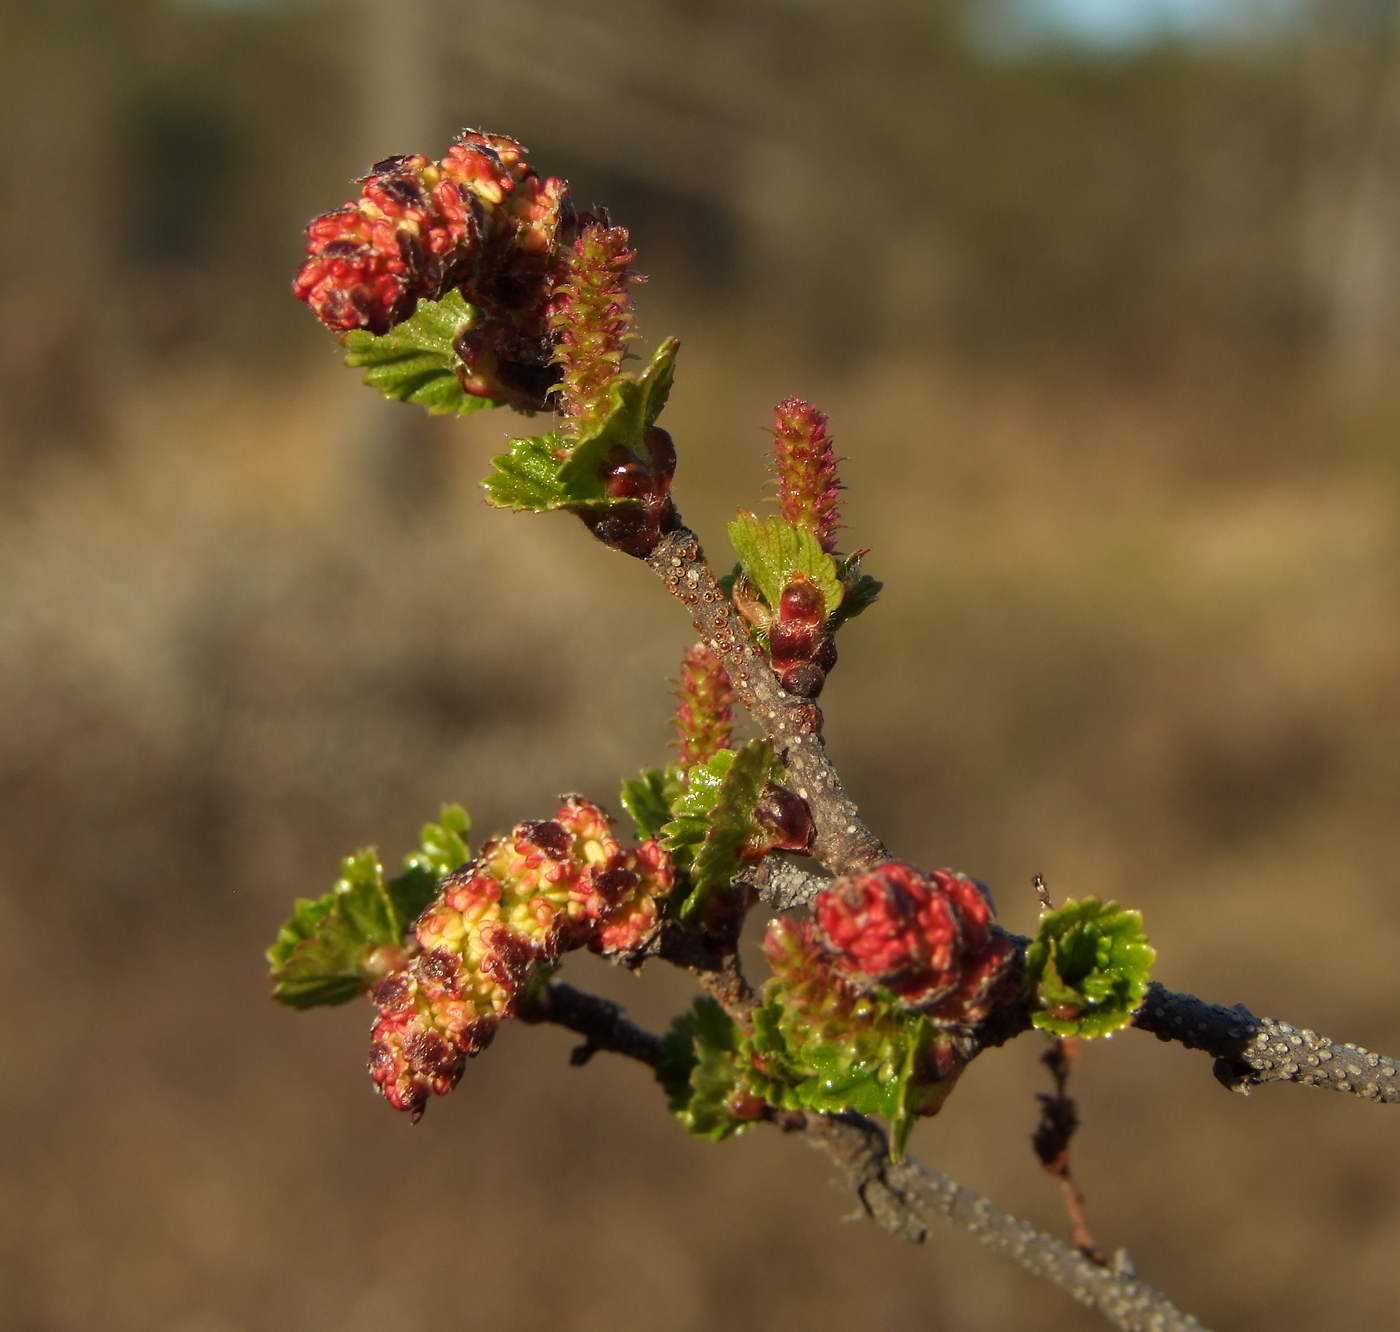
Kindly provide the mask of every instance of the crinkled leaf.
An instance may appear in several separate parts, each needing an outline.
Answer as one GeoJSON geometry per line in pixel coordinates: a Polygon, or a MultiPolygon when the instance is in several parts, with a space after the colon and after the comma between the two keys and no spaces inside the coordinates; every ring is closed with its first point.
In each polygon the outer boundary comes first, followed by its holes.
{"type": "Polygon", "coordinates": [[[745,573],[770,607],[777,608],[784,588],[795,573],[803,573],[817,585],[825,601],[825,615],[832,616],[841,604],[844,594],[835,559],[823,550],[817,537],[810,529],[792,524],[777,515],[766,520],[742,509],[735,520],[726,526],[731,543],[745,573]]]}
{"type": "Polygon", "coordinates": [[[706,998],[673,1024],[663,1043],[657,1075],[667,1092],[669,1106],[691,1132],[719,1139],[741,1130],[750,1122],[734,1112],[756,1098],[778,1109],[805,1109],[831,1114],[852,1111],[883,1116],[891,1123],[891,1153],[899,1160],[913,1122],[937,1111],[957,1080],[956,1074],[934,1084],[921,1079],[920,1071],[929,1065],[930,1046],[940,1035],[928,1019],[874,999],[869,1010],[842,1029],[824,1023],[800,1004],[789,1004],[782,984],[770,981],[763,1001],[753,1012],[752,1033],[743,1032],[714,1000],[706,998]]]}
{"type": "Polygon", "coordinates": [[[365,368],[364,382],[388,398],[422,405],[432,414],[468,414],[488,408],[500,406],[501,402],[466,393],[457,377],[458,358],[453,343],[459,332],[478,316],[475,308],[467,304],[459,291],[454,290],[438,302],[420,301],[414,315],[380,337],[359,329],[345,334],[346,365],[365,368]]]}
{"type": "Polygon", "coordinates": [[[655,423],[667,403],[674,379],[674,366],[679,347],[679,340],[673,337],[662,342],[654,353],[651,361],[639,377],[639,385],[641,389],[641,412],[644,425],[649,427],[655,423]]]}
{"type": "Polygon", "coordinates": [[[400,920],[406,928],[412,925],[436,896],[440,881],[471,859],[466,837],[471,827],[470,818],[462,805],[450,804],[443,807],[439,822],[423,824],[420,834],[420,849],[405,856],[403,873],[387,882],[387,890],[400,920]]]}
{"type": "Polygon", "coordinates": [[[860,614],[877,600],[884,584],[859,570],[863,553],[856,553],[838,562],[838,576],[842,583],[844,593],[840,606],[828,617],[827,628],[833,632],[843,624],[860,614]]]}
{"type": "Polygon", "coordinates": [[[679,343],[672,337],[661,344],[641,376],[621,375],[611,382],[609,411],[595,427],[580,436],[560,470],[560,484],[570,503],[617,506],[635,506],[639,501],[613,499],[605,490],[605,471],[616,449],[645,459],[644,430],[655,422],[665,404],[674,378],[674,362],[679,343]]]}
{"type": "Polygon", "coordinates": [[[677,341],[671,338],[659,347],[647,369],[639,376],[621,375],[610,384],[611,405],[608,412],[595,427],[571,443],[555,433],[513,440],[509,452],[492,459],[494,470],[484,484],[489,502],[497,507],[539,511],[558,509],[636,509],[641,503],[634,497],[612,497],[606,491],[606,471],[616,450],[629,451],[641,458],[646,456],[642,435],[663,408],[673,377],[677,341]]]}
{"type": "Polygon", "coordinates": [[[335,907],[335,893],[333,891],[318,899],[296,899],[293,915],[282,925],[274,942],[265,955],[275,970],[282,969],[290,959],[295,948],[304,941],[314,937],[320,924],[335,907]]]}
{"type": "Polygon", "coordinates": [[[673,801],[674,818],[662,829],[662,843],[676,855],[677,863],[688,874],[692,889],[680,908],[681,917],[691,917],[703,908],[712,893],[730,882],[738,872],[748,850],[768,834],[754,819],[754,811],[768,782],[781,779],[784,769],[767,740],[754,740],[738,751],[722,750],[704,764],[694,765],[687,773],[687,789],[673,801]]]}
{"type": "Polygon", "coordinates": [[[438,822],[426,822],[420,831],[420,849],[405,856],[405,868],[420,865],[433,873],[436,879],[441,879],[454,872],[470,859],[470,850],[466,840],[471,828],[470,816],[462,806],[456,803],[443,805],[438,822]]]}
{"type": "Polygon", "coordinates": [[[940,1035],[923,1015],[901,1011],[897,1005],[872,998],[860,1018],[842,1029],[825,1026],[801,1005],[790,1005],[781,983],[769,983],[764,1002],[755,1011],[748,1079],[756,1092],[776,1107],[834,1113],[850,1110],[883,1116],[891,1123],[891,1155],[899,1161],[916,1118],[935,1113],[956,1083],[956,1075],[931,1084],[920,1077],[929,1047],[940,1035]]]}
{"type": "Polygon", "coordinates": [[[386,882],[386,889],[398,916],[407,926],[412,925],[436,896],[440,880],[439,876],[422,863],[408,863],[403,872],[386,882]]]}
{"type": "Polygon", "coordinates": [[[720,1140],[743,1130],[749,1122],[736,1118],[731,1111],[731,1098],[737,1093],[746,1092],[741,1031],[714,999],[700,997],[690,1011],[678,1018],[662,1041],[662,1055],[655,1072],[667,1095],[669,1108],[692,1134],[720,1140]]]}
{"type": "Polygon", "coordinates": [[[1070,902],[1043,917],[1036,938],[1026,953],[1026,992],[1033,1005],[1033,1025],[1061,1036],[1101,1036],[1126,1025],[1146,993],[1149,974],[1155,955],[1143,930],[1141,914],[1090,898],[1070,902]]]}
{"type": "Polygon", "coordinates": [[[711,822],[711,814],[720,797],[720,789],[734,761],[737,750],[722,750],[704,763],[693,765],[686,774],[685,787],[672,801],[672,819],[662,828],[661,839],[666,848],[677,854],[678,863],[688,869],[693,857],[694,848],[703,843],[711,822]]]}
{"type": "Polygon", "coordinates": [[[739,871],[747,848],[766,837],[765,830],[755,821],[754,811],[768,783],[782,778],[784,768],[766,740],[755,740],[738,752],[718,791],[718,800],[711,813],[711,823],[704,841],[697,850],[690,871],[693,889],[681,909],[682,916],[692,915],[702,907],[711,892],[728,884],[739,871]]]}
{"type": "Polygon", "coordinates": [[[563,442],[557,434],[550,433],[540,437],[512,439],[509,451],[492,459],[493,471],[483,484],[489,503],[496,507],[542,512],[563,507],[565,494],[559,478],[561,463],[555,452],[563,449],[563,442]]]}
{"type": "Polygon", "coordinates": [[[848,1109],[893,1118],[900,1106],[899,1074],[907,1059],[902,1031],[873,1041],[841,1042],[803,1031],[804,1023],[784,1007],[780,989],[755,1011],[754,1047],[769,1075],[764,1084],[764,1094],[783,1108],[807,1108],[830,1114],[848,1109]]]}
{"type": "Polygon", "coordinates": [[[657,837],[663,828],[672,818],[672,802],[680,793],[679,773],[675,765],[669,765],[665,771],[655,768],[646,769],[636,778],[623,780],[620,801],[635,824],[639,838],[646,839],[657,837]]]}
{"type": "Polygon", "coordinates": [[[382,867],[372,849],[364,849],[342,861],[342,876],[330,893],[317,900],[298,900],[292,918],[285,923],[267,956],[273,967],[274,999],[297,1008],[346,1002],[364,992],[372,979],[366,963],[376,948],[401,943],[404,926],[384,882],[382,867]]]}

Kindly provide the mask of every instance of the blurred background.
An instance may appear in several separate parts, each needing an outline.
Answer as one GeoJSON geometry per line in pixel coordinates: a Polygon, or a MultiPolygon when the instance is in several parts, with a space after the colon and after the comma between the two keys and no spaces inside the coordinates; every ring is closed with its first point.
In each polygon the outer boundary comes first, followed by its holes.
{"type": "MultiPolygon", "coordinates": [[[[0,1090],[0,1321],[16,1332],[347,1332],[429,1323],[440,1328],[1091,1330],[1100,1323],[949,1229],[911,1250],[858,1222],[818,1156],[765,1130],[721,1146],[685,1137],[642,1068],[605,1058],[573,1071],[561,1030],[510,1029],[415,1129],[370,1092],[364,1005],[297,1015],[270,1005],[262,953],[295,896],[325,892],[344,853],[373,842],[393,864],[444,799],[467,803],[482,835],[548,812],[562,790],[613,802],[619,776],[666,757],[668,692],[689,626],[642,567],[592,544],[576,522],[488,512],[476,487],[513,418],[437,421],[373,400],[289,289],[308,217],[353,195],[352,178],[391,151],[441,152],[464,123],[520,136],[539,165],[634,228],[647,344],[675,332],[685,344],[668,421],[681,449],[678,502],[723,562],[722,520],[761,498],[770,406],[796,392],[825,408],[847,466],[849,542],[888,583],[884,602],[847,632],[827,698],[829,742],[867,816],[900,856],[987,879],[1011,929],[1034,928],[1036,871],[1058,897],[1098,893],[1144,910],[1165,983],[1393,1052],[1400,1042],[1400,9],[1395,0],[573,0],[372,0],[295,4],[0,0],[0,987],[12,1049],[0,1090]]],[[[1075,1160],[1098,1238],[1217,1330],[1391,1325],[1400,1289],[1400,1123],[1394,1110],[1288,1087],[1229,1097],[1200,1057],[1130,1032],[1084,1051],[1075,1160]]],[[[914,1151],[1059,1234],[1059,1197],[1028,1148],[1046,1076],[1031,1037],[977,1063],[914,1151]]],[[[565,973],[660,1027],[689,1000],[685,978],[570,960],[565,973]]]]}

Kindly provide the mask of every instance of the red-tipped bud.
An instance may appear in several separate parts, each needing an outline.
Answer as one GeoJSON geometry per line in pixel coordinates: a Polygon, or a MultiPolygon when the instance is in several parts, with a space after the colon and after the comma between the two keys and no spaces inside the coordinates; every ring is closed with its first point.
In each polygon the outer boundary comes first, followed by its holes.
{"type": "Polygon", "coordinates": [[[694,764],[706,762],[722,750],[731,748],[734,722],[732,684],[724,667],[713,651],[702,642],[686,649],[682,660],[680,681],[676,694],[678,702],[675,719],[678,736],[680,766],[687,771],[694,764]]]}
{"type": "Polygon", "coordinates": [[[789,398],[775,408],[774,425],[775,444],[773,456],[777,488],[776,500],[783,518],[795,525],[806,527],[815,533],[827,553],[835,549],[835,533],[839,525],[838,492],[842,488],[837,475],[837,458],[826,430],[827,416],[800,398],[789,398]]]}

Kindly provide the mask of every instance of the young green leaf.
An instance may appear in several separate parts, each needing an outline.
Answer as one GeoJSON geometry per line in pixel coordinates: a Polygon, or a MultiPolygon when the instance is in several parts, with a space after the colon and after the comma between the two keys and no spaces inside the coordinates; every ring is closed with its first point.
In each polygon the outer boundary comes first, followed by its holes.
{"type": "Polygon", "coordinates": [[[343,342],[347,350],[346,365],[365,368],[364,382],[388,398],[422,405],[432,414],[468,414],[503,404],[465,392],[457,376],[458,359],[453,343],[459,333],[479,316],[475,308],[467,304],[459,291],[453,290],[439,302],[420,301],[414,315],[380,337],[360,329],[344,335],[343,342]]]}
{"type": "Polygon", "coordinates": [[[1061,1036],[1102,1036],[1127,1024],[1146,993],[1148,978],[1155,955],[1143,931],[1141,914],[1089,897],[1079,901],[1072,900],[1042,918],[1037,936],[1026,953],[1025,992],[1033,1005],[1032,1020],[1035,1026],[1061,1036]]]}
{"type": "Polygon", "coordinates": [[[471,859],[466,839],[471,825],[469,816],[460,805],[450,804],[443,807],[439,822],[424,824],[420,834],[420,849],[405,856],[403,873],[388,881],[386,887],[399,919],[406,929],[418,918],[437,894],[440,881],[471,859]]]}
{"type": "Polygon", "coordinates": [[[736,1099],[750,1102],[753,1098],[745,1084],[742,1032],[716,1001],[707,997],[697,999],[692,1009],[677,1019],[662,1041],[662,1056],[655,1072],[667,1095],[669,1108],[692,1134],[721,1140],[743,1130],[750,1121],[735,1116],[736,1099]]]}
{"type": "Polygon", "coordinates": [[[754,818],[754,811],[769,781],[780,781],[785,769],[766,740],[754,740],[738,751],[722,750],[706,763],[694,765],[687,774],[687,789],[673,801],[673,818],[662,830],[662,843],[674,853],[678,866],[688,873],[692,889],[680,907],[681,917],[691,917],[703,908],[712,893],[728,884],[737,874],[750,848],[770,837],[754,818]]]}
{"type": "Polygon", "coordinates": [[[404,925],[384,884],[383,871],[372,849],[364,849],[342,861],[342,876],[330,893],[315,901],[299,899],[292,917],[284,924],[267,956],[273,967],[274,998],[295,1008],[347,1002],[364,992],[376,977],[370,958],[377,948],[401,945],[404,925]]]}
{"type": "Polygon", "coordinates": [[[828,618],[826,628],[833,632],[846,622],[860,614],[877,600],[883,587],[882,582],[860,571],[862,553],[858,552],[838,562],[837,571],[843,587],[844,594],[840,605],[828,618]]]}
{"type": "Polygon", "coordinates": [[[665,402],[673,376],[673,365],[678,343],[673,338],[662,344],[642,376],[621,375],[611,384],[611,407],[597,426],[573,442],[553,433],[513,440],[509,452],[491,459],[494,470],[484,483],[489,503],[496,507],[543,512],[561,508],[573,510],[634,509],[642,507],[636,498],[610,496],[607,490],[607,470],[616,449],[645,457],[644,430],[655,420],[665,402]]]}
{"type": "Polygon", "coordinates": [[[770,608],[778,608],[784,589],[794,574],[802,573],[812,580],[822,593],[827,618],[836,612],[846,594],[839,576],[837,562],[822,549],[819,539],[810,529],[794,525],[779,517],[764,520],[747,511],[741,511],[727,527],[731,544],[749,581],[756,587],[770,608]]]}
{"type": "Polygon", "coordinates": [[[693,890],[681,908],[682,917],[692,915],[701,908],[710,893],[728,884],[739,871],[747,849],[757,841],[772,840],[754,819],[754,812],[768,782],[778,782],[784,774],[783,766],[766,740],[756,740],[739,750],[719,788],[704,841],[697,849],[690,872],[693,890]]]}
{"type": "Polygon", "coordinates": [[[663,844],[676,855],[678,865],[688,869],[696,848],[703,843],[711,824],[711,814],[720,797],[720,789],[734,761],[737,751],[723,750],[704,763],[693,765],[687,772],[685,790],[678,793],[672,802],[672,817],[660,832],[663,844]]]}
{"type": "Polygon", "coordinates": [[[558,435],[550,433],[540,437],[529,437],[512,440],[509,451],[492,459],[493,471],[483,483],[488,502],[495,507],[542,512],[562,507],[566,500],[559,478],[561,463],[558,454],[563,451],[564,443],[558,435]]]}
{"type": "Polygon", "coordinates": [[[646,769],[636,778],[623,780],[620,801],[635,824],[639,838],[646,839],[657,837],[663,828],[673,817],[672,802],[680,793],[679,773],[673,764],[665,770],[653,768],[646,769]]]}
{"type": "Polygon", "coordinates": [[[470,859],[470,851],[466,840],[471,828],[470,817],[462,806],[456,803],[443,805],[438,823],[426,822],[420,832],[420,849],[405,857],[405,868],[420,865],[431,871],[436,879],[441,879],[454,872],[470,859]]]}

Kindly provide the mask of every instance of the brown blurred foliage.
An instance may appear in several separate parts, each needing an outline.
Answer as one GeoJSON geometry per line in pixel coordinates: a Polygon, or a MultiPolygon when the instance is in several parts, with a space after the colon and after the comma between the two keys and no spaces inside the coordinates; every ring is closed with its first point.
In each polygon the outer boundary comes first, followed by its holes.
{"type": "MultiPolygon", "coordinates": [[[[962,40],[960,6],[899,0],[416,0],[225,9],[140,0],[0,0],[0,934],[11,1057],[0,1091],[0,1307],[14,1332],[341,1332],[428,1321],[447,1327],[1091,1329],[1097,1322],[949,1231],[910,1251],[843,1214],[818,1158],[762,1131],[722,1147],[685,1138],[643,1071],[603,1059],[571,1071],[563,1032],[511,1030],[414,1129],[374,1098],[362,1070],[368,1014],[358,1007],[297,1016],[268,1004],[261,954],[293,896],[324,892],[343,853],[371,841],[396,858],[443,799],[464,800],[483,833],[546,810],[563,789],[610,800],[619,776],[664,755],[667,691],[688,627],[640,567],[591,544],[576,523],[487,512],[474,488],[510,420],[427,421],[370,400],[287,290],[307,217],[346,198],[351,176],[391,150],[440,151],[460,123],[506,130],[634,229],[645,271],[644,329],[685,341],[669,424],[681,448],[678,502],[715,549],[733,506],[758,501],[770,404],[798,392],[828,410],[847,467],[849,535],[888,584],[885,602],[848,631],[828,696],[828,738],[870,820],[904,857],[985,877],[1010,928],[1033,927],[1037,870],[1057,897],[1098,892],[1144,910],[1164,982],[1395,1052],[1400,911],[1400,496],[1396,417],[1397,58],[1380,7],[1321,5],[1306,37],[1091,58],[1065,50],[993,62],[962,40]]],[[[1098,1238],[1218,1330],[1389,1324],[1400,1216],[1392,1111],[1290,1087],[1230,1098],[1200,1058],[1129,1033],[1083,1051],[1075,1166],[1098,1238]]],[[[980,1062],[913,1149],[1010,1208],[1062,1231],[1057,1195],[1029,1150],[1044,1076],[1031,1038],[980,1062]]],[[[620,997],[654,1027],[687,1002],[681,977],[626,978],[571,960],[569,978],[620,997]]]]}

